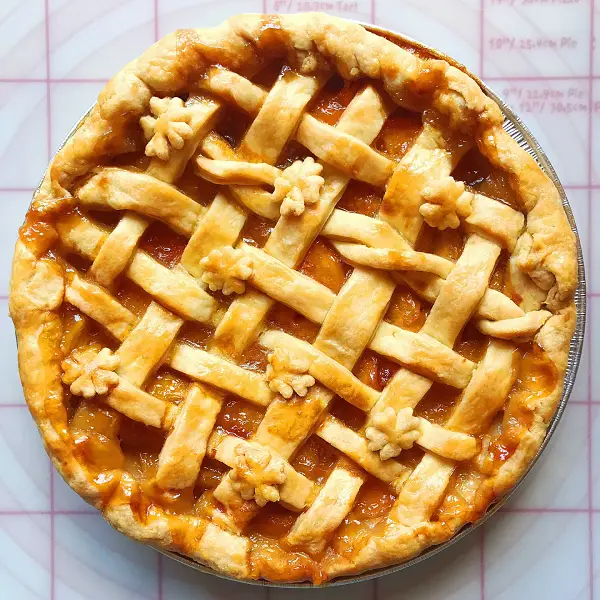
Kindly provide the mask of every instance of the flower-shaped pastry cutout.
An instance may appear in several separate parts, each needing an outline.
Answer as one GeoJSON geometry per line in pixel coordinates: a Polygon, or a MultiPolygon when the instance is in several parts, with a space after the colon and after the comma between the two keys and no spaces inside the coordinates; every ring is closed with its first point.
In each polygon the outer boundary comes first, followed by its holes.
{"type": "Polygon", "coordinates": [[[321,189],[324,183],[324,178],[320,176],[323,168],[321,164],[316,163],[312,157],[308,157],[301,161],[296,161],[282,172],[280,176],[275,179],[273,197],[277,201],[281,201],[280,212],[282,216],[294,215],[299,216],[303,213],[307,204],[314,204],[319,200],[321,189]]]}
{"type": "Polygon", "coordinates": [[[465,183],[457,181],[450,176],[434,181],[420,193],[426,202],[420,206],[420,212],[427,224],[442,230],[449,228],[456,229],[460,224],[459,218],[465,218],[471,215],[473,194],[465,190],[465,183]]]}
{"type": "Polygon", "coordinates": [[[235,449],[234,465],[229,475],[233,489],[237,491],[244,500],[254,500],[259,506],[263,507],[269,502],[278,502],[280,498],[279,486],[286,482],[285,465],[283,460],[273,456],[269,450],[261,448],[250,447],[240,444],[235,449]]]}
{"type": "Polygon", "coordinates": [[[191,117],[191,110],[185,106],[183,100],[177,97],[171,98],[164,98],[152,97],[150,101],[150,108],[153,116],[147,115],[139,120],[148,143],[145,150],[146,156],[155,156],[162,160],[169,160],[170,148],[181,149],[185,141],[193,135],[193,131],[190,125],[191,117]]]}
{"type": "Polygon", "coordinates": [[[295,392],[300,397],[306,396],[308,389],[315,384],[315,380],[308,372],[310,366],[308,360],[296,356],[292,356],[286,349],[278,348],[268,356],[268,365],[265,373],[271,390],[289,400],[295,392]]]}
{"type": "Polygon", "coordinates": [[[222,290],[223,294],[228,295],[232,293],[241,294],[245,292],[245,281],[252,275],[252,262],[251,258],[245,255],[243,251],[233,248],[229,246],[225,246],[211,251],[208,255],[200,261],[200,265],[204,270],[202,277],[202,281],[206,283],[212,291],[222,290]]]}
{"type": "Polygon", "coordinates": [[[119,365],[119,357],[115,355],[107,348],[102,348],[98,343],[74,349],[69,356],[61,364],[63,371],[62,381],[70,387],[70,391],[75,395],[91,398],[97,395],[102,395],[107,393],[119,383],[119,376],[115,371],[119,365]]]}
{"type": "Polygon", "coordinates": [[[411,407],[402,408],[397,412],[391,407],[387,407],[385,410],[373,416],[370,426],[366,428],[365,435],[369,441],[368,449],[375,452],[379,451],[381,460],[386,460],[400,454],[402,450],[410,449],[421,435],[419,418],[413,416],[413,411],[411,407]]]}

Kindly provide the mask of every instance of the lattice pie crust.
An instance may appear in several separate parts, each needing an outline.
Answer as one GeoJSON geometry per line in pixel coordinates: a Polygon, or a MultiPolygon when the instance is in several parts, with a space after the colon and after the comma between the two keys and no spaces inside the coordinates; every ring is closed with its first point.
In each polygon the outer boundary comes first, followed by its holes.
{"type": "Polygon", "coordinates": [[[125,534],[184,554],[231,577],[318,582],[404,561],[477,519],[491,502],[513,486],[536,453],[560,395],[575,318],[576,244],[554,185],[504,130],[501,110],[464,71],[368,32],[357,24],[319,14],[287,16],[239,16],[212,30],[180,30],[158,42],[109,81],[90,114],[54,159],[30,209],[16,245],[9,306],[18,336],[19,364],[25,395],[54,464],[71,486],[125,534]]]}

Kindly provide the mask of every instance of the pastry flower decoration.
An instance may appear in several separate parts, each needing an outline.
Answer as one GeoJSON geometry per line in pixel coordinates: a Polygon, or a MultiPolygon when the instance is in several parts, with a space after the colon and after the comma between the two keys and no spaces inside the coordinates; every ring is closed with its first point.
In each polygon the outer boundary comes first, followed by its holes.
{"type": "Polygon", "coordinates": [[[241,294],[245,292],[245,281],[252,275],[252,262],[251,258],[245,255],[243,251],[229,246],[224,247],[212,250],[207,256],[200,261],[200,265],[204,270],[202,277],[202,281],[206,283],[212,291],[222,290],[223,294],[228,295],[232,293],[241,294]]]}
{"type": "Polygon", "coordinates": [[[371,419],[371,426],[366,428],[365,435],[369,441],[368,449],[375,452],[379,451],[381,460],[386,460],[400,454],[402,450],[410,449],[421,434],[419,418],[413,416],[413,410],[409,407],[403,408],[396,412],[392,407],[388,407],[383,411],[377,414],[371,419]]]}
{"type": "Polygon", "coordinates": [[[254,500],[258,506],[263,507],[269,502],[278,502],[280,498],[279,487],[286,481],[285,466],[283,460],[274,457],[268,449],[249,447],[240,444],[235,449],[234,465],[229,475],[233,489],[237,491],[244,500],[254,500]]]}
{"type": "Polygon", "coordinates": [[[321,189],[324,183],[324,178],[320,176],[323,168],[321,164],[315,162],[312,157],[308,157],[301,161],[296,161],[282,172],[280,176],[275,179],[273,197],[274,201],[281,201],[280,212],[282,216],[299,216],[305,211],[305,205],[316,203],[319,199],[321,189]]]}
{"type": "Polygon", "coordinates": [[[97,395],[102,395],[107,393],[119,383],[119,376],[115,371],[119,364],[119,357],[115,355],[107,348],[101,348],[99,344],[93,344],[88,346],[74,349],[69,356],[61,364],[63,371],[62,381],[70,387],[70,391],[75,395],[91,398],[97,395]]]}
{"type": "Polygon", "coordinates": [[[459,217],[465,218],[471,215],[473,194],[465,190],[465,184],[449,176],[433,182],[421,191],[422,198],[426,201],[420,208],[420,212],[428,225],[442,230],[448,228],[457,229],[460,223],[459,217]]]}
{"type": "Polygon", "coordinates": [[[286,399],[290,399],[294,393],[302,397],[306,396],[308,389],[315,384],[315,380],[308,372],[310,366],[307,359],[291,355],[287,350],[280,348],[269,354],[266,375],[270,388],[273,392],[278,393],[286,399]]]}
{"type": "Polygon", "coordinates": [[[182,98],[164,98],[152,97],[150,101],[150,110],[154,116],[146,115],[139,120],[148,143],[145,150],[146,156],[155,156],[162,160],[169,160],[170,148],[180,149],[184,146],[184,141],[193,135],[193,131],[190,125],[191,113],[189,108],[185,106],[182,98]]]}

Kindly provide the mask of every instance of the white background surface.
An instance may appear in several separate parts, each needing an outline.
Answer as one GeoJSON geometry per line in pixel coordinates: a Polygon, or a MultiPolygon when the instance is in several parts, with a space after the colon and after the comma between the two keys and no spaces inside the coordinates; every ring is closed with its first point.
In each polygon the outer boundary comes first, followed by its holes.
{"type": "Polygon", "coordinates": [[[335,0],[319,2],[295,0],[249,0],[0,0],[0,315],[0,384],[0,600],[182,600],[236,597],[240,600],[315,598],[326,600],[481,600],[575,600],[600,599],[600,372],[600,246],[593,236],[600,223],[600,58],[592,48],[594,29],[600,31],[600,4],[596,11],[591,0],[335,0]],[[316,9],[388,27],[434,45],[461,60],[514,106],[544,146],[567,189],[584,245],[589,295],[586,348],[575,391],[558,430],[543,458],[506,508],[477,533],[422,565],[375,582],[321,591],[266,590],[195,573],[117,534],[52,472],[24,402],[17,374],[13,328],[7,316],[6,298],[13,243],[32,193],[52,153],[110,76],[159,37],[177,28],[215,25],[228,16],[239,12],[292,11],[316,9]],[[590,369],[590,356],[594,357],[596,369],[590,369]]]}

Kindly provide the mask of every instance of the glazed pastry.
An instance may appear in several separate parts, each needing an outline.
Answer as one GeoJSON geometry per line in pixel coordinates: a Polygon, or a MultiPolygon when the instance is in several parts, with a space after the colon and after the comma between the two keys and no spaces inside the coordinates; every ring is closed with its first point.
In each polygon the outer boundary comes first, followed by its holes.
{"type": "Polygon", "coordinates": [[[503,129],[502,111],[463,70],[367,31],[358,24],[320,14],[285,16],[241,15],[212,30],[179,30],[154,45],[110,80],[93,108],[51,163],[19,233],[12,272],[10,307],[18,338],[20,372],[26,398],[54,464],[68,483],[125,535],[183,554],[233,578],[320,582],[402,562],[448,539],[514,486],[537,452],[559,399],[575,322],[576,243],[555,187],[534,161],[503,129]]]}

